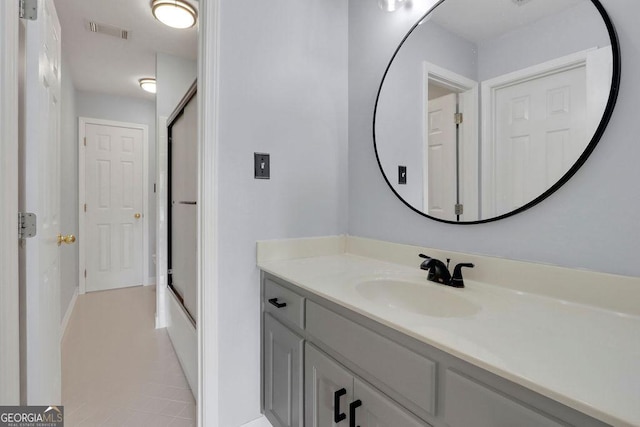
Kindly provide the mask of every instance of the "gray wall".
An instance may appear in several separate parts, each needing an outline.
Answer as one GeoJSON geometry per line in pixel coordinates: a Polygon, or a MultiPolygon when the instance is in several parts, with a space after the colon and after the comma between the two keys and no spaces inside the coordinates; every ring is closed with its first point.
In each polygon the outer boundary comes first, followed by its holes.
{"type": "MultiPolygon", "coordinates": [[[[63,60],[61,68],[62,75],[61,98],[60,148],[61,164],[60,176],[61,184],[61,233],[78,235],[78,124],[76,108],[76,93],[71,76],[68,70],[67,62],[63,60]]],[[[79,255],[78,244],[61,247],[61,280],[60,299],[61,307],[60,311],[61,321],[65,315],[75,291],[78,287],[79,255]]]]}
{"type": "Polygon", "coordinates": [[[197,62],[162,53],[158,53],[156,57],[156,80],[157,84],[156,105],[156,110],[157,116],[162,116],[167,117],[174,111],[178,104],[197,77],[197,62]]]}
{"type": "Polygon", "coordinates": [[[220,32],[219,173],[219,301],[220,426],[239,426],[260,416],[260,309],[259,272],[256,266],[256,240],[333,235],[347,232],[347,71],[348,61],[347,2],[340,0],[273,1],[253,0],[221,0],[220,32]],[[271,153],[271,180],[253,180],[253,152],[271,153]]]}
{"type": "MultiPolygon", "coordinates": [[[[147,224],[149,236],[149,258],[146,263],[150,278],[155,276],[155,270],[151,256],[155,253],[156,231],[155,223],[156,219],[156,199],[153,186],[156,174],[156,156],[155,143],[156,137],[155,102],[140,98],[132,98],[80,91],[77,94],[77,116],[82,117],[127,122],[147,125],[149,130],[148,136],[149,158],[148,172],[149,170],[148,198],[147,202],[148,216],[147,224]]],[[[77,149],[75,154],[77,158],[77,149]]]]}
{"type": "MultiPolygon", "coordinates": [[[[640,180],[640,144],[636,141],[640,130],[636,104],[640,96],[640,86],[636,81],[640,66],[640,29],[636,18],[640,12],[640,3],[635,0],[601,0],[617,28],[621,43],[623,65],[621,91],[615,113],[600,143],[581,170],[563,187],[540,204],[519,215],[490,224],[467,226],[442,224],[425,218],[406,208],[389,190],[378,169],[371,139],[371,123],[377,86],[385,66],[400,39],[417,18],[418,10],[413,14],[405,10],[389,14],[379,11],[375,2],[349,1],[349,234],[458,251],[636,276],[640,274],[640,264],[637,259],[640,249],[640,225],[636,214],[640,209],[637,185],[640,180]]],[[[415,0],[414,8],[425,3],[415,0]]]]}
{"type": "Polygon", "coordinates": [[[530,25],[509,32],[499,37],[479,44],[478,76],[481,81],[570,54],[595,47],[604,47],[610,45],[608,33],[596,8],[586,1],[563,12],[535,22],[530,25]],[[569,26],[573,31],[565,31],[569,26]]]}
{"type": "Polygon", "coordinates": [[[387,74],[378,106],[376,128],[376,143],[382,166],[397,192],[408,202],[419,209],[423,206],[423,189],[424,143],[423,126],[425,113],[424,102],[424,62],[426,61],[473,80],[477,80],[477,49],[476,45],[444,29],[432,21],[416,28],[398,53],[387,74]],[[407,185],[398,185],[398,165],[407,166],[407,185]]]}

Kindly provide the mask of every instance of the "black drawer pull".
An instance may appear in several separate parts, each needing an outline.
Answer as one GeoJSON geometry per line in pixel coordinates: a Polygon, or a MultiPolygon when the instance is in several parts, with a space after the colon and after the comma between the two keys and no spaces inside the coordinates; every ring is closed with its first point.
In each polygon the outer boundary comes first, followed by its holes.
{"type": "Polygon", "coordinates": [[[358,399],[350,404],[349,409],[350,427],[358,427],[360,426],[356,426],[356,408],[362,406],[362,402],[358,399]]]}
{"type": "Polygon", "coordinates": [[[278,298],[271,298],[273,299],[269,299],[268,302],[277,308],[283,308],[287,306],[287,304],[285,303],[280,303],[278,302],[278,298]]]}
{"type": "Polygon", "coordinates": [[[347,393],[346,388],[341,388],[343,389],[337,390],[334,394],[334,422],[337,423],[341,422],[342,420],[346,419],[346,415],[345,413],[341,413],[340,408],[340,397],[346,395],[347,393]]]}

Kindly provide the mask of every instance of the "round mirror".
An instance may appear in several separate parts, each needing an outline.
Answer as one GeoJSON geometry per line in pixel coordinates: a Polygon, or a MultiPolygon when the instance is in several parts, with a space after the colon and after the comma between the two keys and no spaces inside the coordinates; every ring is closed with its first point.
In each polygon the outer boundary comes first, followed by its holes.
{"type": "Polygon", "coordinates": [[[373,123],[374,141],[378,163],[389,186],[402,201],[418,213],[440,221],[452,223],[480,223],[500,219],[525,210],[544,199],[566,182],[584,162],[599,140],[610,117],[616,100],[620,75],[620,54],[614,27],[600,3],[596,0],[442,0],[414,25],[396,50],[384,74],[377,97],[373,123]]]}

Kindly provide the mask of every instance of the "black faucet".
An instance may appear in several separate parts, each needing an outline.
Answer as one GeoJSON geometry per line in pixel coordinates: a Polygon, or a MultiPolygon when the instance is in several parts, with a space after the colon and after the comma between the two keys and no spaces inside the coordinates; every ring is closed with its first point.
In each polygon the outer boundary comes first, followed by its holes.
{"type": "Polygon", "coordinates": [[[474,268],[474,264],[470,263],[460,263],[455,266],[453,275],[450,274],[448,266],[449,268],[450,259],[447,259],[447,263],[446,265],[441,261],[423,254],[418,255],[425,259],[420,266],[421,270],[428,270],[427,280],[438,283],[457,288],[464,288],[464,284],[462,274],[462,267],[474,268]]]}

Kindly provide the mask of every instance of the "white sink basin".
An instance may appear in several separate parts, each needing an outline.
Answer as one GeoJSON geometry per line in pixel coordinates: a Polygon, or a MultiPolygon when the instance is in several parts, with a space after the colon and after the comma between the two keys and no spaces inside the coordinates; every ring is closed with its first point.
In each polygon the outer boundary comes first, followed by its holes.
{"type": "Polygon", "coordinates": [[[401,280],[383,279],[377,279],[358,283],[356,289],[358,294],[368,300],[392,309],[401,310],[434,317],[461,317],[470,316],[480,311],[480,306],[469,301],[462,296],[453,294],[450,290],[438,288],[437,285],[423,284],[401,280]]]}

